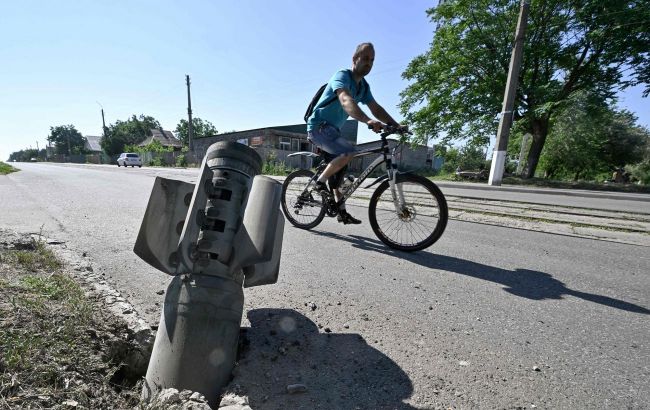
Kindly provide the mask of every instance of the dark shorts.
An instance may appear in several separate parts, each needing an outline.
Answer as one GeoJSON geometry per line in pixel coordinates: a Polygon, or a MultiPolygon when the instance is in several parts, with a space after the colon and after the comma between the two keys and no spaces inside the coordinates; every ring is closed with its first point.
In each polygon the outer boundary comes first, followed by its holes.
{"type": "Polygon", "coordinates": [[[341,135],[340,131],[336,127],[326,124],[324,124],[308,132],[308,140],[311,142],[322,150],[336,156],[347,154],[355,153],[356,151],[355,147],[341,135]]]}

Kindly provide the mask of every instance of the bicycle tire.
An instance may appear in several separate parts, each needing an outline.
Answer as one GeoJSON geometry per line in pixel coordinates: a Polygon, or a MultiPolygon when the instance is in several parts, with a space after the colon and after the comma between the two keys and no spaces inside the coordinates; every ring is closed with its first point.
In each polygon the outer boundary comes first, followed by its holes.
{"type": "Polygon", "coordinates": [[[301,229],[307,230],[315,227],[323,220],[326,210],[323,204],[323,200],[321,196],[314,197],[311,192],[307,194],[310,196],[302,199],[298,197],[303,191],[309,180],[313,177],[314,173],[308,170],[297,170],[287,176],[283,184],[282,189],[281,206],[286,219],[293,225],[301,229]],[[298,177],[303,179],[297,182],[298,177]]]}
{"type": "Polygon", "coordinates": [[[397,178],[397,183],[403,189],[407,211],[400,216],[395,210],[388,180],[380,184],[371,197],[369,207],[369,221],[374,232],[381,241],[390,247],[398,250],[410,252],[421,250],[430,246],[440,238],[446,227],[448,219],[448,209],[446,199],[438,187],[430,180],[422,176],[411,174],[399,174],[397,178]],[[416,233],[420,238],[414,243],[405,243],[400,240],[400,231],[403,227],[411,233],[416,233]],[[395,234],[396,238],[391,238],[391,230],[397,228],[395,234]],[[382,195],[386,192],[389,197],[381,200],[382,195]],[[417,212],[422,208],[432,215],[428,215],[421,211],[417,212]],[[379,207],[380,201],[383,202],[384,207],[379,207]],[[389,221],[391,214],[394,221],[389,221]],[[380,210],[381,216],[377,217],[380,210]],[[430,218],[430,221],[423,218],[430,218]],[[418,202],[414,202],[416,198],[418,202]]]}

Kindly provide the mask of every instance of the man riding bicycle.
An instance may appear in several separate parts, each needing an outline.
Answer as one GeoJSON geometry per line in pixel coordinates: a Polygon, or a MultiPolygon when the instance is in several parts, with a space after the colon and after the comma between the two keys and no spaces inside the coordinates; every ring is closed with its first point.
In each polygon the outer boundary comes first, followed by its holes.
{"type": "MultiPolygon", "coordinates": [[[[328,165],[319,177],[315,189],[327,197],[331,195],[326,185],[327,180],[341,170],[351,161],[356,150],[353,145],[342,136],[340,130],[349,116],[367,125],[376,133],[381,132],[384,124],[401,127],[373,98],[368,84],[364,77],[371,71],[375,56],[374,46],[370,43],[363,43],[358,45],[352,59],[352,68],[348,70],[341,70],[335,73],[328,83],[307,121],[308,140],[322,150],[336,157],[328,165]],[[378,120],[371,119],[359,107],[359,102],[369,106],[371,112],[378,120]]],[[[344,203],[340,205],[337,220],[345,224],[360,224],[361,221],[353,217],[347,212],[344,203]]],[[[338,183],[329,182],[337,201],[343,196],[338,187],[338,183]]]]}

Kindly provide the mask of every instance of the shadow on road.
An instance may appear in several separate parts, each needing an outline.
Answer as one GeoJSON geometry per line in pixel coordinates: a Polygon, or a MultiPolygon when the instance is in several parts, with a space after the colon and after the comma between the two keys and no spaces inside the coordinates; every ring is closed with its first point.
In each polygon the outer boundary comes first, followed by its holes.
{"type": "Polygon", "coordinates": [[[415,409],[401,401],[412,394],[413,386],[406,373],[388,357],[371,346],[358,334],[320,333],[316,324],[297,311],[288,309],[255,309],[247,312],[250,328],[242,328],[245,336],[236,378],[246,381],[246,385],[252,387],[247,392],[251,408],[276,409],[415,409]],[[286,387],[293,384],[305,384],[306,392],[288,395],[286,387]]]}
{"type": "Polygon", "coordinates": [[[554,299],[562,299],[565,294],[607,306],[635,313],[650,314],[650,310],[641,306],[610,297],[573,290],[566,287],[563,283],[547,273],[525,269],[508,270],[444,255],[440,255],[423,252],[410,253],[397,251],[389,248],[379,241],[355,235],[346,236],[322,231],[312,231],[316,234],[350,242],[353,247],[365,250],[376,251],[415,263],[428,268],[453,272],[501,284],[506,286],[505,290],[511,294],[535,300],[554,299]]]}

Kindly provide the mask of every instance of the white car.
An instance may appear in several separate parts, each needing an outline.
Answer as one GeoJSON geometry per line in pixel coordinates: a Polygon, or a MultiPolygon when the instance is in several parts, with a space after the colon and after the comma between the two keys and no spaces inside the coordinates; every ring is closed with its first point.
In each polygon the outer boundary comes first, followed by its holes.
{"type": "Polygon", "coordinates": [[[142,161],[139,155],[135,153],[121,153],[117,160],[118,167],[123,166],[128,167],[126,166],[136,167],[134,166],[142,167],[142,161]]]}

